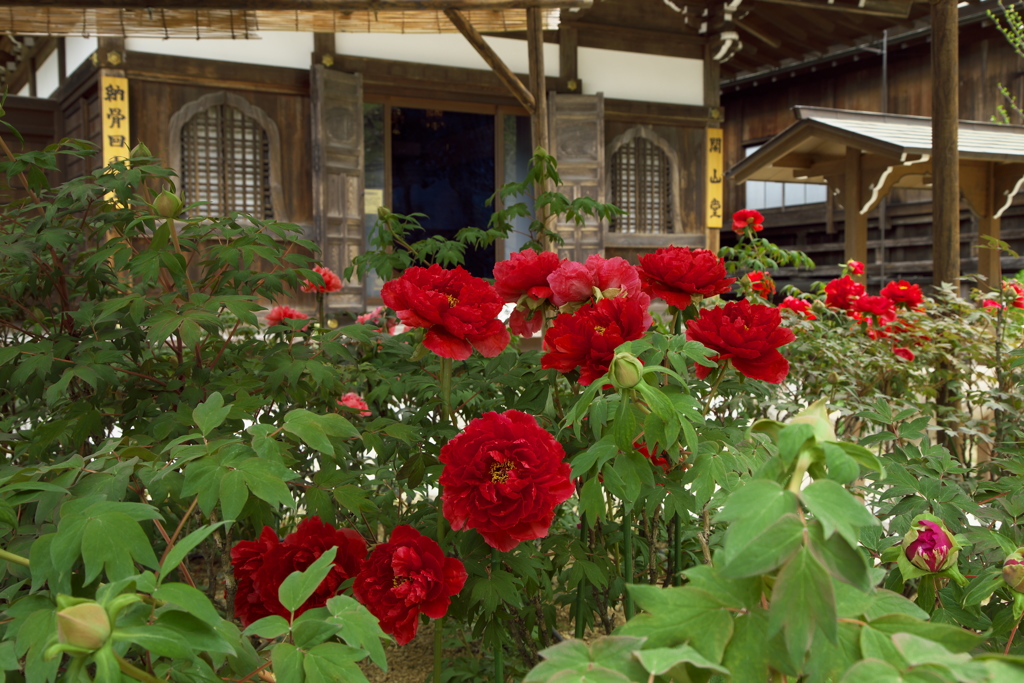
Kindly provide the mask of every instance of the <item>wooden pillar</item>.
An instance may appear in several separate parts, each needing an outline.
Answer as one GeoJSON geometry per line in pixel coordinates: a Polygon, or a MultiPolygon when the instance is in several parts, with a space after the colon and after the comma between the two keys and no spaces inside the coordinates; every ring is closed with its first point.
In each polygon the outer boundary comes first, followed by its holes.
{"type": "MultiPolygon", "coordinates": [[[[528,8],[527,13],[527,29],[530,89],[534,97],[534,109],[531,116],[532,149],[542,148],[548,153],[555,157],[555,150],[550,149],[548,101],[546,87],[544,55],[543,18],[540,8],[528,8]]],[[[535,208],[536,219],[541,221],[549,231],[555,231],[554,218],[546,208],[535,208]]],[[[535,188],[536,195],[553,190],[550,181],[546,181],[535,188]]],[[[553,248],[543,236],[540,241],[547,248],[553,248]]]]}
{"type": "Polygon", "coordinates": [[[580,92],[580,86],[578,74],[578,29],[573,25],[564,22],[560,25],[558,38],[559,42],[559,80],[569,92],[576,93],[580,92]]]}
{"type": "Polygon", "coordinates": [[[970,163],[966,161],[960,171],[960,182],[963,195],[978,219],[978,272],[987,279],[981,286],[999,290],[1001,281],[1001,258],[1000,249],[990,247],[991,241],[985,237],[1000,240],[1000,218],[996,216],[996,195],[995,168],[993,162],[970,163]]]}
{"type": "MultiPolygon", "coordinates": [[[[713,41],[709,39],[705,44],[704,55],[704,69],[703,98],[710,120],[708,126],[721,126],[720,63],[714,59],[713,41]]],[[[721,246],[721,227],[709,227],[705,221],[705,238],[706,248],[716,254],[721,246]]],[[[723,191],[723,205],[721,209],[723,217],[723,224],[729,225],[731,213],[742,207],[728,207],[724,205],[726,195],[723,191]]],[[[705,195],[703,202],[707,203],[710,199],[705,195]]],[[[708,171],[706,167],[704,177],[708,177],[708,171]]],[[[722,142],[724,146],[724,130],[723,129],[722,142]]],[[[706,217],[702,214],[701,219],[706,221],[706,217]]],[[[705,150],[705,162],[707,159],[707,150],[705,150]]],[[[678,188],[681,193],[683,188],[678,188]]]]}
{"type": "Polygon", "coordinates": [[[956,281],[960,274],[960,193],[958,159],[958,19],[957,0],[930,0],[932,29],[931,57],[932,67],[932,157],[933,179],[932,195],[933,207],[933,281],[935,285],[956,281]]]}
{"type": "Polygon", "coordinates": [[[334,65],[336,48],[335,34],[331,33],[314,33],[314,47],[312,55],[312,64],[321,64],[329,68],[334,65]]]}
{"type": "MultiPolygon", "coordinates": [[[[846,152],[842,201],[844,206],[844,257],[847,262],[852,259],[867,264],[867,216],[860,211],[863,202],[861,150],[857,148],[848,147],[846,152]]],[[[866,284],[866,274],[853,277],[859,281],[866,284]]]]}

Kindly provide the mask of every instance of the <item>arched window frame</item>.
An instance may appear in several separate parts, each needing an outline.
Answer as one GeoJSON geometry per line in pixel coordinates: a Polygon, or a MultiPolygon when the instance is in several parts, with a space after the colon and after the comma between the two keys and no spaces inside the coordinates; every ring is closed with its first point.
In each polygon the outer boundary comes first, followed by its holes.
{"type": "MultiPolygon", "coordinates": [[[[615,138],[606,148],[606,157],[608,166],[607,181],[607,196],[614,202],[613,188],[614,156],[622,147],[631,143],[637,138],[642,138],[652,143],[665,154],[670,166],[670,197],[672,212],[672,234],[677,235],[683,234],[681,206],[681,180],[679,155],[666,140],[656,133],[651,126],[642,124],[631,128],[615,138]]],[[[666,233],[636,233],[649,235],[662,234],[666,233]]]]}
{"type": "Polygon", "coordinates": [[[182,168],[182,146],[181,137],[183,128],[194,116],[214,106],[227,105],[238,110],[244,115],[254,120],[263,130],[267,136],[268,146],[269,177],[272,213],[275,221],[287,222],[286,207],[283,199],[280,134],[277,125],[263,110],[236,94],[222,91],[206,95],[185,105],[172,115],[169,124],[169,167],[177,171],[180,180],[182,168]]]}

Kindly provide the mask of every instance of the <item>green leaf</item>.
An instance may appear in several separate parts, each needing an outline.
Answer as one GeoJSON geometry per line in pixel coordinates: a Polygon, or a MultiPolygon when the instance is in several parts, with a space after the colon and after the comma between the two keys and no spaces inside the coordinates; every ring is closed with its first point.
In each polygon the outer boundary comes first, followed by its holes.
{"type": "Polygon", "coordinates": [[[367,651],[372,661],[386,673],[388,668],[384,648],[381,641],[388,637],[381,629],[377,618],[371,614],[367,608],[351,597],[343,595],[338,595],[328,600],[326,605],[332,616],[327,621],[341,627],[338,635],[350,646],[357,647],[367,651]]]}
{"type": "Polygon", "coordinates": [[[783,564],[800,544],[804,527],[797,515],[799,504],[795,495],[776,482],[764,479],[754,479],[730,495],[717,520],[731,522],[725,536],[722,575],[731,578],[739,578],[766,573],[783,564]]]}
{"type": "Polygon", "coordinates": [[[276,638],[288,632],[290,628],[288,621],[279,615],[272,615],[262,618],[252,623],[243,631],[243,635],[248,636],[255,635],[268,640],[276,638]]]}
{"type": "Polygon", "coordinates": [[[137,574],[133,560],[137,560],[145,566],[156,568],[158,564],[152,545],[139,523],[126,514],[116,511],[109,511],[95,516],[87,520],[81,542],[81,551],[86,570],[84,582],[89,584],[105,570],[108,579],[115,580],[137,574]]]}
{"type": "Polygon", "coordinates": [[[178,541],[169,551],[160,567],[160,581],[165,580],[169,575],[182,561],[187,555],[214,531],[229,522],[219,522],[214,524],[205,526],[197,529],[178,541]]]}
{"type": "Polygon", "coordinates": [[[306,680],[310,683],[368,683],[366,677],[355,663],[365,657],[365,653],[357,649],[337,643],[325,643],[315,646],[307,652],[303,664],[306,680]]]}
{"type": "Polygon", "coordinates": [[[174,658],[190,659],[192,655],[191,647],[181,634],[169,628],[154,624],[131,626],[116,628],[112,635],[113,640],[117,641],[126,640],[137,644],[156,655],[174,658]]]}
{"type": "Polygon", "coordinates": [[[814,427],[809,424],[800,423],[787,425],[779,432],[778,443],[779,455],[785,467],[789,467],[795,460],[800,451],[808,441],[814,441],[814,427]]]}
{"type": "Polygon", "coordinates": [[[877,471],[880,475],[880,479],[885,479],[885,470],[881,462],[873,452],[862,446],[855,444],[843,442],[827,442],[841,448],[845,453],[856,461],[860,465],[870,470],[877,471]]]}
{"type": "Polygon", "coordinates": [[[835,644],[837,637],[835,598],[831,580],[827,571],[813,555],[807,547],[803,547],[782,569],[777,576],[772,594],[770,613],[769,632],[774,633],[783,630],[787,647],[791,660],[798,665],[803,662],[805,653],[810,649],[816,627],[820,628],[829,640],[835,644]]]}
{"type": "Polygon", "coordinates": [[[335,451],[329,437],[336,437],[346,439],[359,438],[359,432],[347,419],[337,414],[318,415],[304,409],[297,409],[289,412],[285,417],[284,430],[299,438],[310,447],[329,455],[334,455],[335,451]]]}
{"type": "Polygon", "coordinates": [[[903,614],[890,614],[870,621],[871,627],[890,635],[902,632],[911,634],[937,642],[952,652],[968,652],[979,645],[985,640],[984,636],[951,625],[922,621],[911,616],[903,614]]]}
{"type": "Polygon", "coordinates": [[[277,643],[271,653],[272,667],[277,683],[305,683],[304,662],[304,653],[289,643],[277,643]]]}
{"type": "Polygon", "coordinates": [[[600,468],[606,462],[615,456],[618,450],[614,440],[610,435],[606,435],[587,449],[575,455],[572,460],[572,472],[570,476],[574,479],[583,476],[593,467],[600,468]]]}
{"type": "Polygon", "coordinates": [[[888,663],[875,659],[866,659],[859,662],[846,672],[840,683],[905,683],[899,671],[888,663]]]}
{"type": "Polygon", "coordinates": [[[980,604],[1004,584],[1000,567],[996,566],[986,570],[971,581],[966,590],[962,599],[961,604],[966,607],[980,604]]]}
{"type": "Polygon", "coordinates": [[[647,647],[674,647],[687,642],[705,657],[718,663],[733,632],[733,619],[726,605],[717,597],[705,591],[687,587],[667,588],[637,584],[627,586],[638,607],[647,613],[638,615],[619,629],[621,635],[647,636],[647,647]]]}
{"type": "Polygon", "coordinates": [[[683,645],[673,648],[659,648],[637,651],[633,653],[647,672],[657,675],[662,675],[679,664],[685,662],[702,669],[708,669],[729,676],[728,670],[706,659],[695,650],[687,645],[683,645]]]}
{"type": "Polygon", "coordinates": [[[333,561],[338,550],[336,546],[327,550],[304,571],[292,572],[281,584],[279,588],[279,600],[284,608],[293,613],[297,611],[316,590],[333,567],[333,561]]]}
{"type": "Polygon", "coordinates": [[[220,482],[219,491],[219,497],[222,514],[225,520],[237,520],[242,511],[247,500],[249,493],[243,472],[237,469],[229,469],[224,475],[220,482]]]}
{"type": "Polygon", "coordinates": [[[880,526],[880,521],[870,513],[865,506],[840,484],[829,479],[822,479],[812,483],[801,491],[800,496],[807,509],[822,523],[825,540],[837,531],[851,546],[856,547],[859,540],[859,527],[880,526]]]}
{"type": "Polygon", "coordinates": [[[897,633],[892,636],[893,642],[911,667],[917,667],[929,665],[936,665],[949,669],[959,681],[983,681],[986,673],[983,664],[972,661],[971,655],[964,653],[953,653],[934,641],[908,633],[897,633]]]}
{"type": "Polygon", "coordinates": [[[186,611],[215,628],[221,620],[219,613],[206,595],[194,587],[183,583],[163,583],[153,594],[154,598],[178,605],[186,611]]]}
{"type": "Polygon", "coordinates": [[[195,423],[199,428],[204,437],[208,435],[217,427],[224,422],[231,410],[231,406],[225,406],[223,396],[218,392],[213,392],[206,401],[197,405],[193,410],[192,416],[195,423]]]}

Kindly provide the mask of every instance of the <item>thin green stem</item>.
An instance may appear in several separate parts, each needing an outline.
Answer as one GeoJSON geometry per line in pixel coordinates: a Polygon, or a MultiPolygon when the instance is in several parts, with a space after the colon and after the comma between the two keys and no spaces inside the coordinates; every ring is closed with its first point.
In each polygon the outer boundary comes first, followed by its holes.
{"type": "Polygon", "coordinates": [[[720,367],[715,372],[716,374],[708,394],[706,397],[702,415],[706,416],[710,410],[712,398],[716,395],[718,388],[724,377],[726,370],[726,363],[729,361],[724,361],[720,359],[718,362],[720,363],[720,367]]]}
{"type": "Polygon", "coordinates": [[[31,566],[28,558],[0,549],[0,559],[27,567],[31,566]]]}
{"type": "Polygon", "coordinates": [[[917,603],[920,608],[932,615],[935,605],[935,577],[931,573],[922,577],[919,582],[918,589],[917,603]]]}
{"type": "Polygon", "coordinates": [[[325,330],[327,325],[326,320],[325,293],[318,291],[317,294],[317,306],[319,323],[321,332],[325,330]]]}
{"type": "Polygon", "coordinates": [[[440,383],[442,407],[442,421],[450,424],[454,424],[451,399],[453,367],[453,359],[440,357],[440,383]]]}
{"type": "Polygon", "coordinates": [[[673,516],[672,526],[673,545],[672,547],[672,565],[673,569],[672,584],[676,586],[681,585],[681,560],[682,554],[681,550],[682,542],[681,517],[678,512],[673,516]]]}
{"type": "MultiPolygon", "coordinates": [[[[505,679],[503,657],[503,646],[500,634],[500,629],[495,629],[493,646],[494,654],[494,661],[495,683],[504,683],[505,679]]],[[[496,547],[492,551],[492,557],[491,568],[492,574],[500,569],[501,563],[501,554],[496,547]]]]}
{"type": "Polygon", "coordinates": [[[623,577],[627,586],[624,597],[624,609],[626,620],[631,619],[635,614],[635,608],[632,596],[628,590],[628,585],[633,583],[634,575],[632,533],[632,512],[628,505],[624,504],[622,510],[622,532],[623,540],[622,544],[623,560],[623,577]]]}
{"type": "Polygon", "coordinates": [[[166,682],[141,669],[124,660],[120,655],[115,652],[114,655],[118,663],[120,670],[125,674],[136,680],[146,683],[164,683],[166,682]]]}
{"type": "MultiPolygon", "coordinates": [[[[585,593],[587,582],[585,574],[582,574],[576,589],[575,636],[578,639],[582,639],[585,633],[586,624],[586,620],[583,615],[586,606],[585,593]]],[[[586,517],[585,513],[580,515],[580,540],[582,545],[586,548],[589,537],[586,517]]]]}

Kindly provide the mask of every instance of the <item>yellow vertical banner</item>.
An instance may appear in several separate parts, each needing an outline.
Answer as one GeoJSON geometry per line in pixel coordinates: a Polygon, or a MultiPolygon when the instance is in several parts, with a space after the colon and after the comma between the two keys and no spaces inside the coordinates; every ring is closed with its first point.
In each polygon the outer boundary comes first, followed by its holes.
{"type": "Polygon", "coordinates": [[[724,171],[723,132],[722,128],[706,128],[706,190],[705,194],[706,208],[706,227],[711,228],[721,229],[723,225],[723,202],[724,196],[723,189],[724,171]]]}
{"type": "Polygon", "coordinates": [[[128,79],[124,77],[122,72],[104,69],[101,74],[100,91],[102,130],[102,149],[104,166],[120,158],[127,158],[130,150],[129,110],[128,79]]]}

